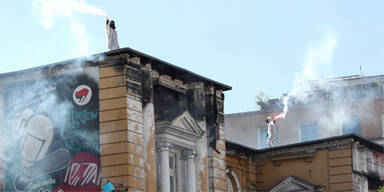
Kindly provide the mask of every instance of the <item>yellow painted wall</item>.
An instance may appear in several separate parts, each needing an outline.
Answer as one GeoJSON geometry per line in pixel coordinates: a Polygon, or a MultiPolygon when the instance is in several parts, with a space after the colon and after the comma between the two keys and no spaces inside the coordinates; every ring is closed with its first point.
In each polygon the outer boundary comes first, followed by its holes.
{"type": "Polygon", "coordinates": [[[275,163],[269,158],[262,161],[261,168],[263,174],[258,182],[257,189],[270,189],[281,182],[286,178],[290,176],[295,176],[304,180],[314,185],[319,185],[326,186],[327,189],[329,189],[329,185],[328,154],[327,150],[316,151],[313,158],[310,157],[306,159],[304,158],[299,158],[284,160],[275,163]]]}
{"type": "Polygon", "coordinates": [[[235,172],[238,177],[240,181],[240,187],[241,191],[247,192],[248,191],[252,191],[252,188],[255,187],[256,181],[256,163],[252,161],[248,158],[234,155],[228,155],[227,153],[226,158],[226,162],[227,168],[231,169],[230,170],[235,172]]]}
{"type": "MultiPolygon", "coordinates": [[[[290,176],[295,176],[313,185],[321,186],[325,186],[325,191],[353,190],[351,148],[350,146],[344,146],[346,147],[335,149],[323,149],[315,152],[313,157],[297,158],[278,161],[274,161],[270,158],[263,160],[260,167],[262,175],[257,182],[257,189],[262,190],[267,190],[272,188],[281,182],[281,181],[290,176]]],[[[282,158],[291,158],[288,156],[282,156],[282,158]]]]}
{"type": "Polygon", "coordinates": [[[294,176],[316,186],[324,186],[326,191],[353,191],[352,158],[351,145],[346,145],[342,147],[325,149],[318,150],[312,154],[285,155],[262,158],[260,157],[267,154],[258,154],[254,156],[255,161],[250,160],[252,157],[241,157],[234,155],[227,155],[226,160],[227,166],[234,170],[239,177],[241,183],[242,191],[251,191],[252,186],[255,186],[257,191],[268,191],[280,183],[289,176],[294,176]]]}

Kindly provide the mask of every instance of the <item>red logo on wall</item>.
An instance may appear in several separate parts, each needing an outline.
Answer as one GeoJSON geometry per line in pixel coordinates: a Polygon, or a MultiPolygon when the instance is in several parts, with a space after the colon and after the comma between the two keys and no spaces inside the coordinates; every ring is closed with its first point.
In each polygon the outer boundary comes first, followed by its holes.
{"type": "Polygon", "coordinates": [[[100,182],[101,178],[100,171],[100,162],[98,158],[91,154],[85,153],[79,153],[78,155],[74,156],[71,162],[67,168],[64,180],[64,185],[56,187],[53,192],[61,192],[70,191],[72,192],[77,191],[81,192],[88,191],[100,191],[100,182]]]}
{"type": "Polygon", "coordinates": [[[86,85],[80,85],[74,90],[73,95],[73,99],[76,104],[81,106],[84,105],[88,104],[91,99],[92,95],[92,91],[90,87],[86,85]]]}

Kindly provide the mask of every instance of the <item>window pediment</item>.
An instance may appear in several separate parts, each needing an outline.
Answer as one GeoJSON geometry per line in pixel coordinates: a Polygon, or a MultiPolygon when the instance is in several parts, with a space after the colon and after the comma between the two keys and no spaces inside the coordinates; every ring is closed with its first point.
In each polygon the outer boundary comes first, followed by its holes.
{"type": "Polygon", "coordinates": [[[205,133],[196,121],[191,115],[188,111],[186,111],[180,115],[171,122],[172,125],[178,128],[185,130],[185,131],[200,135],[201,136],[205,133]]]}
{"type": "Polygon", "coordinates": [[[156,134],[162,134],[171,135],[188,140],[194,141],[197,139],[202,137],[204,133],[203,129],[201,127],[192,116],[188,111],[186,111],[180,115],[173,120],[171,121],[166,121],[156,122],[156,134]]]}
{"type": "Polygon", "coordinates": [[[323,191],[324,189],[324,187],[319,186],[315,186],[308,183],[298,178],[293,176],[289,176],[280,183],[270,190],[270,192],[314,192],[323,191]]]}

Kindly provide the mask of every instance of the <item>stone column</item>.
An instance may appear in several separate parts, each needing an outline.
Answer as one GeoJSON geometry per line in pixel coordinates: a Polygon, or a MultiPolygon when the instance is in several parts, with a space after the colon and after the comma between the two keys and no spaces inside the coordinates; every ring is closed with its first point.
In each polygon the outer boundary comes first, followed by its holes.
{"type": "Polygon", "coordinates": [[[159,147],[160,157],[160,161],[159,166],[160,164],[159,175],[159,180],[160,178],[159,187],[159,191],[162,192],[169,192],[170,190],[170,182],[169,163],[169,150],[170,144],[168,143],[161,143],[159,147]]]}
{"type": "Polygon", "coordinates": [[[187,191],[190,192],[194,192],[196,191],[196,187],[195,166],[195,152],[192,150],[188,150],[187,155],[187,175],[188,173],[187,181],[187,191]]]}

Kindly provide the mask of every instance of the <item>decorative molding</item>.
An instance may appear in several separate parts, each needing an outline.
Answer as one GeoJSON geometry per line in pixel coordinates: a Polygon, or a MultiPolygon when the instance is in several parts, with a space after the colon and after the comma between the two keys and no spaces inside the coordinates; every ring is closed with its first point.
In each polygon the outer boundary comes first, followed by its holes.
{"type": "Polygon", "coordinates": [[[182,81],[178,79],[173,79],[172,81],[172,77],[168,75],[162,74],[160,75],[158,72],[153,74],[154,78],[154,83],[173,90],[184,94],[186,93],[187,87],[182,81]]]}
{"type": "Polygon", "coordinates": [[[151,73],[154,80],[159,78],[160,76],[158,71],[156,70],[152,70],[152,72],[151,73]]]}
{"type": "Polygon", "coordinates": [[[161,142],[156,142],[156,147],[157,151],[165,151],[163,150],[169,151],[169,150],[172,146],[169,142],[163,141],[159,141],[161,142]]]}
{"type": "Polygon", "coordinates": [[[171,124],[177,127],[179,127],[194,133],[199,135],[202,136],[203,136],[204,132],[202,128],[200,126],[188,111],[186,111],[180,115],[171,122],[171,124]]]}
{"type": "Polygon", "coordinates": [[[203,129],[200,126],[194,119],[188,111],[186,111],[170,122],[168,121],[159,122],[156,122],[156,131],[157,139],[159,140],[166,139],[164,138],[170,139],[174,137],[179,138],[179,142],[183,142],[183,140],[187,141],[194,143],[198,139],[203,137],[204,133],[203,129]]]}
{"type": "Polygon", "coordinates": [[[296,191],[315,192],[320,192],[325,190],[325,187],[323,186],[315,186],[311,184],[310,184],[303,180],[293,176],[289,176],[277,185],[270,190],[268,191],[273,192],[292,192],[296,191]]]}
{"type": "Polygon", "coordinates": [[[347,138],[346,139],[331,141],[324,142],[316,144],[304,146],[299,146],[291,148],[284,148],[271,151],[267,151],[264,153],[259,154],[255,155],[254,156],[255,159],[276,158],[278,158],[284,156],[288,156],[288,157],[292,156],[303,155],[314,154],[317,150],[326,149],[337,149],[345,147],[352,144],[353,143],[353,139],[347,138]]]}
{"type": "Polygon", "coordinates": [[[196,151],[191,149],[186,149],[188,150],[183,150],[182,153],[182,157],[185,159],[195,159],[196,155],[196,151]]]}

